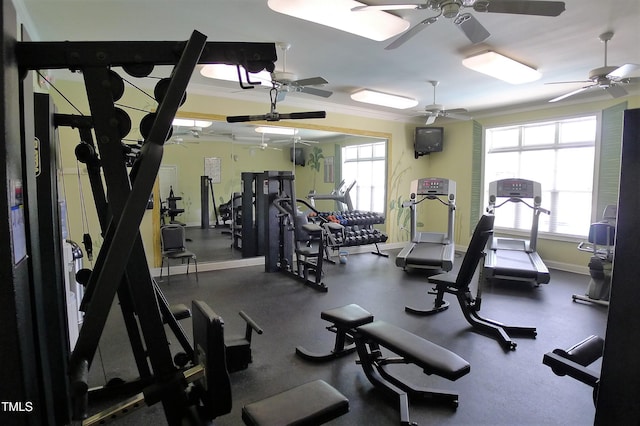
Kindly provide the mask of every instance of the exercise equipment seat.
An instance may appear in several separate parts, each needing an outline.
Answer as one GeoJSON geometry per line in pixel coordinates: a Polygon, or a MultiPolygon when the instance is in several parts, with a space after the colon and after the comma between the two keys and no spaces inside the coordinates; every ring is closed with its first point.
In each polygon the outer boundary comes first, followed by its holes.
{"type": "Polygon", "coordinates": [[[600,337],[592,335],[567,349],[555,349],[551,352],[545,354],[543,358],[543,364],[549,366],[556,375],[561,376],[567,375],[593,388],[593,400],[595,404],[600,381],[600,374],[586,367],[597,361],[602,356],[604,345],[604,340],[600,337]]]}
{"type": "Polygon", "coordinates": [[[251,426],[284,426],[291,425],[302,426],[306,425],[310,426],[322,424],[341,416],[349,411],[349,402],[347,398],[334,388],[322,380],[317,380],[301,385],[256,402],[245,405],[242,409],[242,418],[245,424],[251,426]]]}
{"type": "MultiPolygon", "coordinates": [[[[212,419],[230,412],[232,405],[232,389],[228,369],[227,352],[224,335],[224,321],[205,302],[194,300],[192,304],[194,345],[195,349],[193,363],[204,368],[205,377],[194,382],[194,393],[199,399],[199,411],[206,419],[212,419]]],[[[342,394],[324,381],[316,380],[293,388],[259,401],[248,404],[242,408],[242,418],[246,425],[274,426],[295,425],[318,425],[331,420],[349,411],[349,401],[342,394]]]]}
{"type": "Polygon", "coordinates": [[[309,361],[327,361],[350,354],[356,350],[355,344],[353,342],[353,330],[357,327],[372,322],[374,318],[371,313],[356,304],[351,304],[331,309],[321,312],[321,318],[333,324],[326,329],[337,334],[336,337],[334,347],[332,351],[324,354],[319,354],[310,352],[302,347],[296,347],[296,354],[302,358],[309,361]]]}

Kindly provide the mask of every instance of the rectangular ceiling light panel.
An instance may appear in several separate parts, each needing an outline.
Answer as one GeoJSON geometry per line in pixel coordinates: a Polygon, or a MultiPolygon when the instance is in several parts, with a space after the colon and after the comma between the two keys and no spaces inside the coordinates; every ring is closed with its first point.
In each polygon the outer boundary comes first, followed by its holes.
{"type": "Polygon", "coordinates": [[[383,11],[352,11],[351,9],[358,6],[364,6],[361,2],[349,0],[268,0],[268,7],[277,12],[323,25],[381,42],[405,31],[409,28],[410,23],[399,17],[383,11]]]}
{"type": "Polygon", "coordinates": [[[414,107],[418,104],[417,100],[405,97],[379,92],[367,89],[363,89],[352,94],[351,98],[356,101],[399,109],[405,109],[414,107]]]}
{"type": "Polygon", "coordinates": [[[528,66],[492,51],[488,51],[465,59],[461,63],[466,67],[512,84],[520,84],[534,81],[540,79],[542,74],[536,70],[528,66]]]}

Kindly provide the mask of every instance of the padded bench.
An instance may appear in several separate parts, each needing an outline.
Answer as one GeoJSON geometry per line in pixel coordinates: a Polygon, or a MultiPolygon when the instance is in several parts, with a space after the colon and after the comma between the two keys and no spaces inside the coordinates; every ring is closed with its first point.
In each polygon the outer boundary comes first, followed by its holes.
{"type": "Polygon", "coordinates": [[[356,304],[351,304],[331,309],[321,312],[321,318],[333,324],[326,329],[337,334],[333,350],[331,352],[320,354],[311,352],[300,346],[296,348],[296,354],[305,360],[319,362],[335,359],[350,354],[356,350],[355,344],[353,344],[353,331],[357,327],[372,322],[374,318],[371,313],[356,304]]]}
{"type": "Polygon", "coordinates": [[[323,424],[349,412],[349,403],[347,398],[334,388],[322,380],[317,380],[293,388],[259,401],[245,405],[242,409],[242,418],[245,424],[251,426],[284,426],[291,425],[308,426],[323,424]]]}
{"type": "Polygon", "coordinates": [[[469,363],[456,354],[423,338],[391,324],[381,321],[375,321],[355,328],[355,341],[361,364],[366,375],[370,382],[389,396],[399,398],[401,425],[411,425],[409,418],[409,397],[418,397],[422,400],[428,400],[450,404],[455,408],[458,404],[458,395],[443,391],[417,387],[395,376],[386,370],[385,366],[389,364],[406,363],[416,364],[428,375],[434,374],[452,381],[456,380],[469,373],[470,369],[469,363]],[[380,347],[384,347],[400,357],[387,358],[383,357],[380,347]]]}

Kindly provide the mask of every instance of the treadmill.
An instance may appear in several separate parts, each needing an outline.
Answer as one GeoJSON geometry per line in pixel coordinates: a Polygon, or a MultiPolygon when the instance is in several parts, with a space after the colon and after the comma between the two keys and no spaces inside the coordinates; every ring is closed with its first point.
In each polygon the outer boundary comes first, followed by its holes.
{"type": "Polygon", "coordinates": [[[531,282],[536,286],[549,283],[550,277],[548,269],[536,251],[539,217],[540,213],[551,214],[548,210],[541,208],[541,183],[525,179],[509,178],[491,182],[489,186],[489,204],[487,211],[495,214],[495,210],[509,202],[521,203],[533,210],[533,217],[529,240],[494,236],[489,242],[487,247],[484,268],[484,277],[489,280],[494,279],[502,279],[512,281],[524,281],[531,282]],[[500,204],[496,205],[497,199],[507,199],[500,204]],[[533,205],[525,202],[529,199],[533,200],[533,205]]]}
{"type": "Polygon", "coordinates": [[[396,256],[396,266],[403,268],[416,268],[447,272],[452,269],[455,252],[455,247],[453,234],[455,211],[456,187],[455,181],[444,178],[431,177],[418,179],[411,182],[410,191],[410,200],[401,204],[405,208],[409,206],[411,218],[411,242],[396,256]],[[448,226],[447,233],[417,232],[417,205],[426,200],[437,200],[448,208],[448,226]]]}

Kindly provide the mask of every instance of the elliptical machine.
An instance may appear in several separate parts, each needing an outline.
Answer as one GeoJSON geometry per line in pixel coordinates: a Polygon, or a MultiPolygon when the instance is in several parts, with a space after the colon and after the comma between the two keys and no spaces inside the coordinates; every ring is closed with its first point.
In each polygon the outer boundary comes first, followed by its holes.
{"type": "Polygon", "coordinates": [[[616,229],[617,205],[607,205],[604,210],[601,221],[591,224],[587,242],[581,242],[578,246],[578,250],[593,253],[588,265],[591,278],[585,295],[572,295],[572,301],[580,300],[605,306],[609,306],[609,297],[610,293],[616,229]]]}

